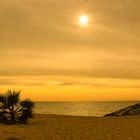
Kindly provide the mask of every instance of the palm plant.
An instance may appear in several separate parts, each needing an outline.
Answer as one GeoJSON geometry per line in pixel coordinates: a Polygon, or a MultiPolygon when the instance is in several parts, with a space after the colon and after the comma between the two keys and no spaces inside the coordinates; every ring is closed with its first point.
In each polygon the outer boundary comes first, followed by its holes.
{"type": "Polygon", "coordinates": [[[26,123],[30,117],[31,119],[32,117],[32,112],[34,105],[34,103],[28,99],[24,100],[25,101],[20,101],[20,100],[19,96],[21,91],[15,91],[15,90],[13,91],[9,90],[6,95],[1,95],[0,98],[0,119],[1,121],[12,122],[13,124],[18,123],[26,123]]]}

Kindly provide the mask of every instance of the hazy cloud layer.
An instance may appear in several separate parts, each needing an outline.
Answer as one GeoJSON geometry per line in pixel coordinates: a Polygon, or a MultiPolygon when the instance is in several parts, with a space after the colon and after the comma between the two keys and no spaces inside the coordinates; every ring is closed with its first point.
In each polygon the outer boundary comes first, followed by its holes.
{"type": "Polygon", "coordinates": [[[115,1],[109,0],[104,1],[98,0],[72,0],[68,1],[62,0],[58,1],[54,0],[46,0],[42,1],[38,0],[26,0],[22,1],[14,0],[0,0],[0,76],[9,75],[66,75],[91,77],[122,78],[133,79],[140,78],[140,49],[139,47],[140,43],[139,39],[140,35],[140,4],[139,0],[119,0],[115,1]],[[86,13],[90,18],[90,24],[84,31],[77,23],[78,16],[86,13]]]}
{"type": "Polygon", "coordinates": [[[85,88],[125,88],[123,89],[130,88],[140,88],[140,80],[135,79],[135,80],[128,79],[126,80],[122,79],[100,78],[90,78],[92,77],[85,79],[86,78],[77,77],[77,79],[73,78],[71,79],[70,77],[64,78],[65,76],[64,77],[52,78],[50,75],[49,77],[45,76],[46,77],[38,76],[30,76],[30,78],[27,76],[6,77],[2,76],[4,77],[0,77],[0,87],[5,86],[11,86],[16,87],[14,86],[21,87],[31,87],[35,88],[42,87],[50,88],[63,87],[69,87],[76,88],[80,87],[85,88]]]}

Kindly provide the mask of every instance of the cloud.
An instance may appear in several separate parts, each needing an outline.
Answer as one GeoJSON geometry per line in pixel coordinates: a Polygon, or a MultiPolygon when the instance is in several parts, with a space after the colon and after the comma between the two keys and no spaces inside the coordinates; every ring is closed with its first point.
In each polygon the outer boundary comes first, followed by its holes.
{"type": "MultiPolygon", "coordinates": [[[[114,2],[110,0],[105,1],[93,0],[94,1],[89,0],[85,1],[81,0],[72,0],[67,2],[63,0],[59,1],[53,0],[44,1],[34,0],[36,1],[29,0],[21,1],[13,0],[9,1],[1,0],[0,5],[0,58],[0,75],[14,76],[29,75],[62,75],[66,76],[70,75],[74,77],[78,76],[93,77],[118,78],[131,79],[139,79],[140,77],[139,70],[140,72],[140,59],[139,52],[140,54],[139,43],[140,45],[139,36],[140,30],[139,26],[140,22],[139,1],[128,0],[126,1],[118,0],[114,2]],[[91,19],[89,27],[85,30],[81,29],[76,23],[78,16],[84,13],[88,14],[91,19]]],[[[7,81],[8,84],[12,81],[7,81]]]]}
{"type": "Polygon", "coordinates": [[[18,79],[21,77],[16,77],[18,78],[0,78],[0,86],[7,86],[12,85],[17,86],[21,85],[22,86],[45,86],[45,83],[37,81],[28,81],[30,80],[25,81],[25,78],[23,82],[20,82],[24,79],[18,79]]]}
{"type": "Polygon", "coordinates": [[[13,80],[13,79],[0,79],[0,83],[1,87],[3,85],[15,85],[18,84],[14,81],[13,80]]]}

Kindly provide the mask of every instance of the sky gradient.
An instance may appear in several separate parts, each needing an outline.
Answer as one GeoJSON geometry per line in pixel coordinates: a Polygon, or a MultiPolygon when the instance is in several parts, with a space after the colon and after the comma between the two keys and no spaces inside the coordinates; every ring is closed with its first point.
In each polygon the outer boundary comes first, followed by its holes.
{"type": "Polygon", "coordinates": [[[9,89],[13,89],[22,90],[22,98],[28,97],[34,100],[46,101],[81,101],[118,100],[140,100],[140,36],[140,0],[119,0],[115,1],[109,0],[71,0],[67,1],[63,0],[6,0],[0,0],[0,91],[1,93],[9,89]],[[85,27],[81,27],[78,22],[79,16],[86,15],[89,17],[89,24],[85,27]]]}

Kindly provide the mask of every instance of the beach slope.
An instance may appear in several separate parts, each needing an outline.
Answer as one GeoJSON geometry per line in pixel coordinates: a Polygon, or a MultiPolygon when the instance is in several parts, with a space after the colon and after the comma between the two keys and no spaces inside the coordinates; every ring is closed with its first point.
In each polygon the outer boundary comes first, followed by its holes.
{"type": "Polygon", "coordinates": [[[0,124],[0,139],[3,140],[10,140],[10,138],[16,138],[20,140],[140,140],[140,117],[136,116],[126,117],[78,117],[70,116],[48,115],[36,115],[33,117],[35,118],[30,121],[28,125],[8,125],[0,124]]]}

